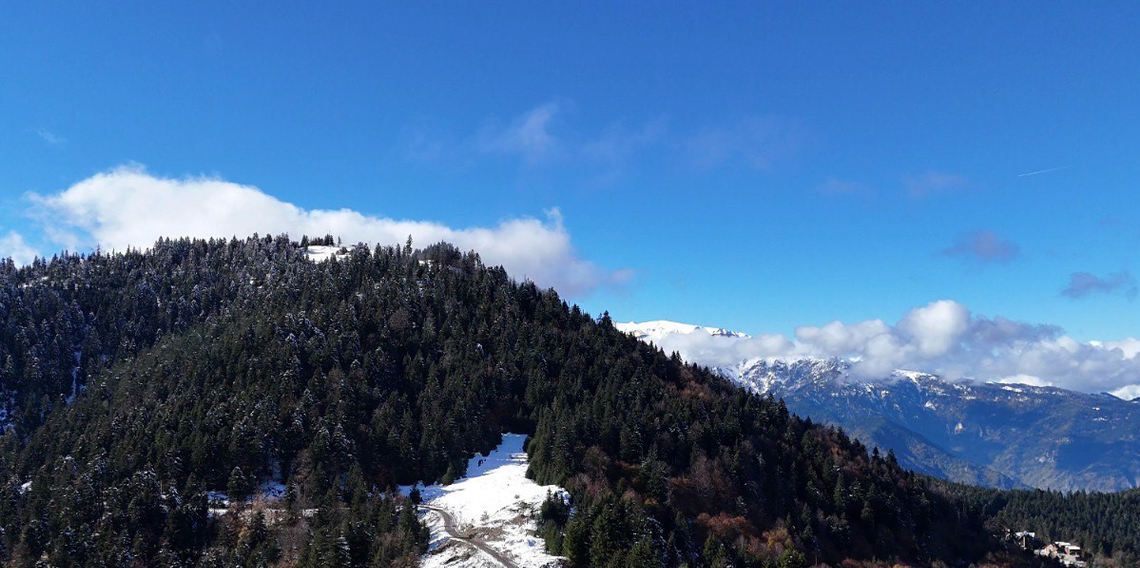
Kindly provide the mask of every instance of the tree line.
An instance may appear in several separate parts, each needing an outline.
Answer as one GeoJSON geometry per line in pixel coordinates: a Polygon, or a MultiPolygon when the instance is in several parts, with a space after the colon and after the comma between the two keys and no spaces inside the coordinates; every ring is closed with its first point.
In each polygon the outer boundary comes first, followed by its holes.
{"type": "MultiPolygon", "coordinates": [[[[427,536],[410,503],[393,492],[395,485],[453,480],[463,475],[469,457],[497,446],[504,431],[527,433],[532,478],[568,488],[572,502],[544,504],[542,530],[551,549],[576,566],[761,567],[1022,562],[984,527],[985,507],[900,468],[892,453],[883,456],[842,432],[790,414],[781,401],[750,394],[706,371],[615,330],[607,314],[595,318],[530,282],[520,282],[449,245],[352,247],[326,262],[309,262],[301,244],[281,236],[223,240],[161,240],[148,250],[117,254],[65,255],[22,268],[0,263],[0,387],[7,396],[5,433],[0,438],[0,557],[7,566],[107,566],[404,566],[424,550],[427,536]],[[285,486],[282,499],[262,499],[266,483],[285,486]],[[211,497],[224,490],[232,503],[224,510],[211,497]]],[[[329,236],[303,244],[332,244],[329,236]]]]}

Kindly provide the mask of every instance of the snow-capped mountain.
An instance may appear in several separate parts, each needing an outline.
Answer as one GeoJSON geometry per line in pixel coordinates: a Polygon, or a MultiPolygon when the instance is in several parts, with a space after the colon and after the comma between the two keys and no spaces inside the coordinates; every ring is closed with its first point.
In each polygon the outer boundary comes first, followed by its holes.
{"type": "MultiPolygon", "coordinates": [[[[841,427],[867,444],[893,450],[901,463],[914,470],[962,482],[1002,487],[1026,486],[1066,490],[1117,490],[1140,486],[1140,405],[1105,394],[1087,394],[1053,387],[948,380],[932,374],[899,370],[872,380],[852,377],[850,362],[836,359],[748,360],[727,366],[700,360],[701,352],[691,357],[751,391],[783,398],[792,412],[841,427]]],[[[700,326],[645,324],[623,324],[618,328],[648,341],[660,342],[669,333],[693,333],[700,326]]],[[[724,331],[725,342],[744,335],[724,331]]]]}
{"type": "Polygon", "coordinates": [[[615,323],[615,327],[623,332],[631,334],[640,339],[652,342],[666,336],[676,334],[691,334],[700,330],[714,337],[737,338],[749,338],[749,335],[717,327],[708,327],[662,320],[658,320],[640,323],[635,322],[615,323]]]}

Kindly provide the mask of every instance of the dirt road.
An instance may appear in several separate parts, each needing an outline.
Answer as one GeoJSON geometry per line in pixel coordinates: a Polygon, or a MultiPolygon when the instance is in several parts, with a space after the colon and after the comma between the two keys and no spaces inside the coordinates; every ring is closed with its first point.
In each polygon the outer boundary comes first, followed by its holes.
{"type": "Polygon", "coordinates": [[[515,563],[485,543],[476,535],[465,535],[461,533],[453,517],[446,511],[439,508],[426,505],[420,505],[421,508],[435,512],[440,515],[444,523],[444,531],[451,539],[468,544],[492,557],[493,559],[506,568],[520,568],[515,563]]]}

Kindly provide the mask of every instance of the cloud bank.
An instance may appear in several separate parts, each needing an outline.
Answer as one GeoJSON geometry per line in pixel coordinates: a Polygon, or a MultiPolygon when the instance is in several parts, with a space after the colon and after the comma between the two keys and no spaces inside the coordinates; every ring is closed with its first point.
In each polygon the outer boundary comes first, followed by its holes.
{"type": "MultiPolygon", "coordinates": [[[[462,249],[477,251],[488,264],[503,265],[514,278],[528,278],[540,285],[553,287],[563,294],[577,297],[599,287],[624,284],[631,276],[630,270],[607,270],[579,256],[556,208],[547,212],[546,219],[526,218],[510,219],[491,227],[455,228],[429,221],[399,220],[367,215],[350,209],[308,210],[278,199],[255,187],[213,178],[170,179],[153,176],[140,167],[120,167],[82,180],[58,194],[31,196],[36,217],[41,221],[48,240],[74,251],[97,246],[113,250],[150,247],[159,237],[224,237],[288,233],[298,239],[302,235],[335,235],[350,243],[401,244],[410,234],[419,246],[446,240],[462,249]]],[[[22,240],[12,234],[0,241],[0,251],[20,251],[22,240]]]]}
{"type": "Polygon", "coordinates": [[[687,359],[711,366],[730,366],[745,360],[758,358],[787,359],[806,357],[837,357],[854,360],[853,373],[862,378],[881,378],[898,369],[932,372],[951,379],[965,378],[1047,385],[1089,392],[1115,392],[1122,396],[1140,391],[1140,340],[1132,339],[1116,342],[1081,342],[1067,336],[1056,326],[1031,324],[976,314],[957,302],[943,300],[910,310],[894,325],[879,319],[850,323],[834,321],[822,326],[800,326],[792,337],[776,334],[747,338],[715,337],[699,330],[691,334],[666,335],[655,342],[667,352],[676,351],[687,359]]]}

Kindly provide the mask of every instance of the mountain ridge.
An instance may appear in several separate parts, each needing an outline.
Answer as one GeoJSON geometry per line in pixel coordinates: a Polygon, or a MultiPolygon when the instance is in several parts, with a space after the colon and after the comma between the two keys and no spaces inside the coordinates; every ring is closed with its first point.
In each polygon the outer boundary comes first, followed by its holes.
{"type": "Polygon", "coordinates": [[[636,322],[614,323],[614,327],[620,331],[633,334],[640,339],[646,339],[659,338],[671,334],[690,334],[700,330],[714,337],[751,338],[748,334],[729,330],[725,328],[703,326],[676,322],[668,320],[655,320],[640,323],[636,322]]]}
{"type": "MultiPolygon", "coordinates": [[[[784,399],[792,412],[841,426],[867,442],[895,451],[904,467],[955,481],[1001,488],[1033,487],[1064,490],[1121,490],[1140,486],[1140,457],[1135,432],[1140,431],[1140,410],[1134,401],[1126,401],[1107,393],[1083,393],[1050,386],[968,380],[949,381],[935,374],[898,369],[883,377],[865,379],[852,376],[852,361],[804,357],[790,360],[754,358],[727,365],[708,362],[711,369],[752,391],[784,399]]],[[[636,335],[637,324],[623,327],[636,335]]],[[[656,341],[667,339],[667,334],[658,334],[656,341]]],[[[694,362],[704,364],[697,355],[694,362]]]]}

